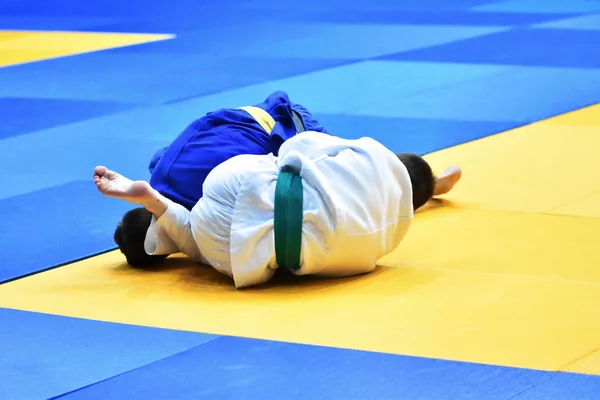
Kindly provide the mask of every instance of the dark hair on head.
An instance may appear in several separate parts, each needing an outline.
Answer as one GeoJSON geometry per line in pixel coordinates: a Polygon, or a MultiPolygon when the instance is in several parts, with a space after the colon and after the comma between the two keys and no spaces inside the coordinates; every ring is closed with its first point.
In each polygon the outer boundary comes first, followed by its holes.
{"type": "Polygon", "coordinates": [[[168,256],[164,255],[147,255],[144,244],[147,231],[151,223],[152,215],[149,211],[142,207],[129,211],[124,215],[114,234],[114,240],[117,245],[126,258],[128,264],[134,267],[142,267],[151,265],[163,260],[168,256]]]}
{"type": "Polygon", "coordinates": [[[429,164],[421,157],[415,154],[407,153],[397,154],[397,156],[407,169],[411,180],[413,195],[413,209],[416,210],[424,205],[433,197],[435,186],[435,176],[429,164]]]}

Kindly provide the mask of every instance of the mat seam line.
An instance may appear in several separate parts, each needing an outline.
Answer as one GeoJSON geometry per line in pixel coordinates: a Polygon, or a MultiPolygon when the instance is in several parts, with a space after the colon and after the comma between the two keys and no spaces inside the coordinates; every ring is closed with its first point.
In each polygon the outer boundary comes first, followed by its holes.
{"type": "Polygon", "coordinates": [[[596,285],[600,285],[600,282],[590,281],[573,280],[556,278],[536,277],[538,276],[507,274],[479,271],[475,271],[455,269],[451,269],[427,267],[413,267],[415,266],[408,267],[401,265],[398,263],[386,263],[379,265],[379,267],[400,268],[407,270],[434,271],[439,272],[456,273],[491,276],[497,276],[511,278],[516,278],[533,280],[579,284],[596,285]]]}
{"type": "MultiPolygon", "coordinates": [[[[452,198],[445,198],[442,200],[440,199],[436,200],[448,203],[444,208],[447,209],[451,207],[456,210],[459,210],[465,212],[498,212],[516,214],[541,215],[552,217],[563,218],[591,219],[592,220],[598,219],[598,217],[552,213],[551,211],[555,206],[550,209],[539,211],[519,210],[502,208],[491,206],[479,206],[475,204],[473,207],[469,207],[459,206],[458,203],[468,205],[468,203],[458,200],[454,204],[452,198]]],[[[429,212],[427,209],[422,211],[418,210],[415,214],[416,216],[423,212],[429,212]]],[[[600,193],[596,191],[583,197],[586,197],[600,193]]],[[[565,203],[565,204],[582,199],[580,198],[565,203]]],[[[435,198],[429,201],[431,202],[435,201],[435,198]]],[[[439,208],[439,206],[434,208],[435,209],[439,208]]]]}
{"type": "Polygon", "coordinates": [[[58,395],[49,398],[46,400],[57,400],[64,397],[80,391],[97,385],[111,380],[130,373],[142,368],[144,368],[163,361],[186,352],[190,351],[217,340],[224,338],[224,336],[220,335],[208,341],[189,348],[185,350],[178,352],[148,363],[131,369],[112,376],[98,381],[58,395]]]}
{"type": "Polygon", "coordinates": [[[116,246],[107,250],[102,251],[78,258],[66,261],[59,264],[48,267],[41,270],[37,270],[26,274],[10,278],[0,281],[0,286],[12,282],[46,272],[55,269],[77,263],[82,261],[109,253],[118,249],[116,246]]]}
{"type": "Polygon", "coordinates": [[[595,348],[589,352],[586,353],[581,356],[576,358],[571,361],[560,367],[559,367],[558,371],[565,372],[571,372],[569,371],[562,371],[582,360],[595,353],[599,350],[600,350],[600,346],[599,348],[595,348]]]}
{"type": "MultiPolygon", "coordinates": [[[[586,198],[594,195],[600,193],[600,191],[594,191],[586,194],[575,199],[564,202],[555,206],[544,212],[545,213],[551,213],[557,209],[570,204],[586,198]]],[[[593,217],[583,217],[586,218],[595,218],[593,217]]],[[[566,215],[564,214],[558,214],[561,215],[566,215]]]]}

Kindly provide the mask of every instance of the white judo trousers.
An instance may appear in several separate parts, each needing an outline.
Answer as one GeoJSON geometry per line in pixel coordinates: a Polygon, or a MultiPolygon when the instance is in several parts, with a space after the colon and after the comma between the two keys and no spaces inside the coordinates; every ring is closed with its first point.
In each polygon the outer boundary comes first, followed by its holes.
{"type": "Polygon", "coordinates": [[[169,254],[182,252],[192,259],[204,263],[233,278],[236,288],[242,288],[265,283],[273,276],[277,267],[274,242],[274,203],[277,178],[282,166],[293,166],[298,169],[303,185],[303,211],[301,268],[294,273],[301,275],[347,276],[371,272],[376,266],[378,259],[394,250],[406,235],[413,218],[412,189],[407,169],[392,152],[373,139],[348,140],[316,132],[304,132],[288,140],[281,146],[278,157],[271,155],[239,155],[222,163],[209,174],[204,184],[203,197],[190,212],[180,205],[171,202],[166,212],[158,219],[153,218],[146,237],[145,247],[148,254],[169,254]]]}

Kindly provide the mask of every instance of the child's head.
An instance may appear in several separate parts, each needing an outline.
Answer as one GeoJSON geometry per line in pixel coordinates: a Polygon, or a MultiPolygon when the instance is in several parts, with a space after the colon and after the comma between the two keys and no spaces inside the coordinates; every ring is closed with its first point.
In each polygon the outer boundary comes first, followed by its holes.
{"type": "Polygon", "coordinates": [[[435,176],[429,164],[421,157],[415,154],[407,153],[396,154],[397,156],[407,169],[411,180],[413,195],[413,208],[416,210],[424,205],[433,197],[435,186],[435,176]]]}
{"type": "Polygon", "coordinates": [[[159,255],[147,255],[144,244],[147,231],[151,222],[152,214],[142,207],[128,211],[123,217],[114,234],[114,240],[117,245],[126,258],[128,264],[135,267],[141,267],[154,264],[165,259],[167,256],[159,255]]]}

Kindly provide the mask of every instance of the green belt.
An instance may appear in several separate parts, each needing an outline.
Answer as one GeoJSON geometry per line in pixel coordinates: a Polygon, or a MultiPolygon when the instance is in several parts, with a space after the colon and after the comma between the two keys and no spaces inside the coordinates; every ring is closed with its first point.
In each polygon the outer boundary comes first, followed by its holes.
{"type": "Polygon", "coordinates": [[[279,267],[291,270],[296,270],[300,268],[302,233],[303,207],[303,189],[302,180],[297,169],[289,166],[283,167],[278,176],[275,192],[274,215],[274,233],[276,260],[279,267]]]}

